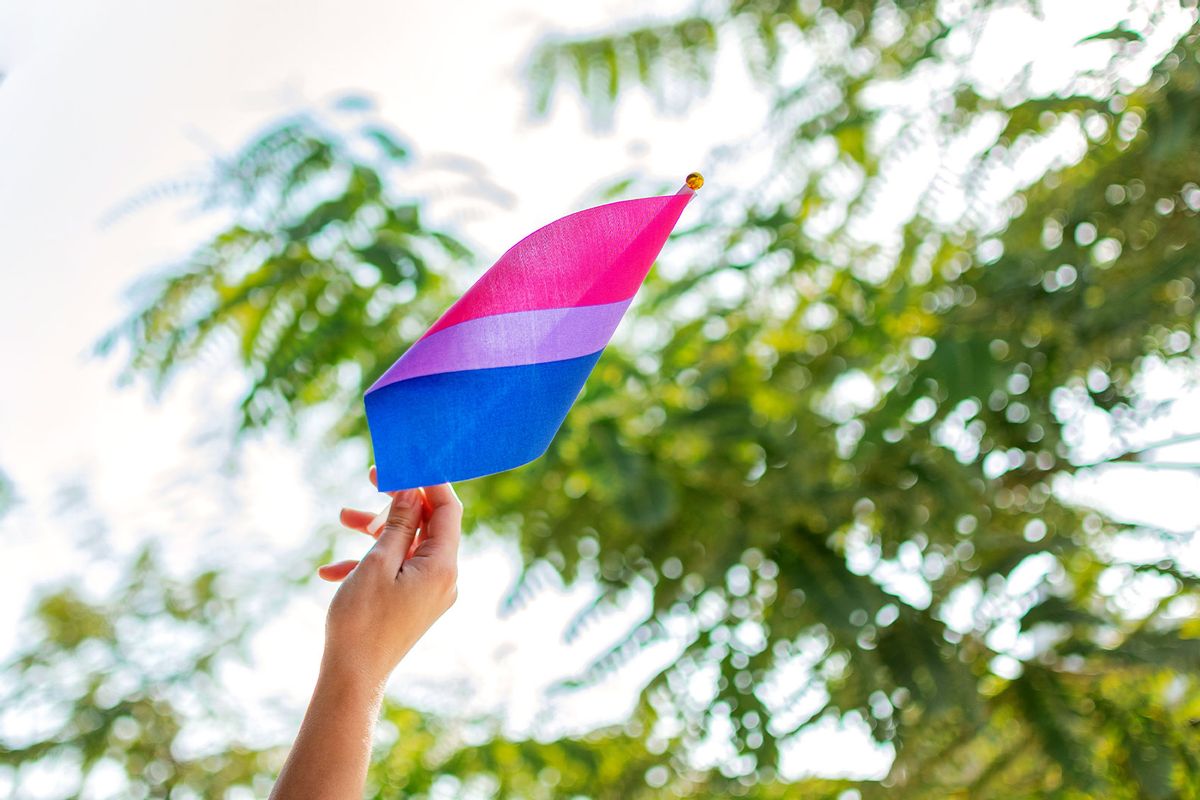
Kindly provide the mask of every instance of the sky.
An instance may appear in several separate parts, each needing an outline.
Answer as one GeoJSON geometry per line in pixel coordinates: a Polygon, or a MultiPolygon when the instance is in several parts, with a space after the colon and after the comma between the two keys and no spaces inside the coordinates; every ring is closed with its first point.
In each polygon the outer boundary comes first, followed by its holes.
{"type": "MultiPolygon", "coordinates": [[[[645,18],[645,3],[626,0],[568,3],[539,0],[475,4],[449,15],[444,2],[182,2],[65,0],[54,4],[0,0],[0,227],[0,347],[8,390],[0,394],[0,468],[15,482],[21,503],[0,522],[0,543],[6,563],[23,565],[17,580],[0,583],[0,654],[18,640],[21,614],[36,587],[71,574],[97,590],[113,579],[113,562],[82,544],[100,525],[115,552],[128,552],[147,537],[158,538],[170,563],[182,571],[220,551],[257,564],[293,551],[317,525],[332,522],[340,505],[380,505],[363,476],[351,473],[362,454],[313,452],[275,433],[253,439],[233,458],[226,433],[240,381],[217,361],[182,375],[159,397],[143,384],[118,385],[116,361],[92,358],[91,346],[130,309],[126,294],[134,280],[178,260],[214,223],[181,200],[153,203],[113,218],[122,203],[166,179],[195,173],[282,113],[327,105],[344,92],[366,93],[384,118],[413,143],[423,164],[466,156],[510,196],[503,203],[464,204],[454,191],[456,179],[432,172],[422,180],[432,221],[450,226],[473,244],[484,266],[527,231],[577,208],[614,175],[669,182],[700,168],[711,185],[739,186],[748,172],[711,156],[714,147],[747,135],[765,107],[734,56],[722,54],[713,91],[683,114],[664,115],[639,93],[631,94],[609,129],[593,131],[579,102],[563,96],[547,119],[533,119],[521,70],[532,45],[549,31],[593,32],[645,18]]],[[[546,686],[575,673],[647,611],[637,600],[605,619],[581,641],[566,645],[560,631],[590,597],[588,585],[547,589],[511,616],[496,611],[516,572],[516,558],[509,544],[484,534],[468,541],[459,603],[402,666],[396,685],[423,686],[438,678],[471,685],[470,712],[501,712],[510,732],[531,732],[546,718],[546,686]]],[[[307,696],[320,652],[324,605],[333,589],[315,585],[264,625],[254,644],[254,663],[231,677],[250,705],[280,702],[290,710],[274,733],[284,737],[307,696]]],[[[1015,65],[1036,61],[1044,81],[1060,80],[1070,66],[1053,55],[1104,24],[1124,2],[1050,2],[1047,22],[1004,19],[979,44],[980,71],[998,80],[1015,65]]],[[[1120,515],[1183,530],[1200,524],[1184,493],[1197,488],[1189,476],[1125,470],[1070,489],[1120,515]]],[[[651,651],[629,669],[580,695],[555,700],[556,717],[579,729],[622,719],[632,709],[638,687],[671,653],[651,651]]],[[[827,774],[878,775],[890,762],[887,750],[867,747],[861,730],[823,727],[794,750],[793,775],[819,764],[827,774]]],[[[1146,378],[1149,395],[1184,397],[1187,376],[1152,370],[1146,378]]],[[[338,557],[351,557],[364,547],[348,533],[338,557]]],[[[689,4],[671,0],[653,5],[665,17],[689,4]]],[[[1190,399],[1165,428],[1200,411],[1190,399]]],[[[1192,450],[1171,457],[1199,460],[1192,450]]]]}

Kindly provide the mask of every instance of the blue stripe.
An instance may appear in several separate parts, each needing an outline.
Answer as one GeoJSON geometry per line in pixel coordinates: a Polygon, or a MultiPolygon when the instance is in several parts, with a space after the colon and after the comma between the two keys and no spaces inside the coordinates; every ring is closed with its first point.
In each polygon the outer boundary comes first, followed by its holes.
{"type": "Polygon", "coordinates": [[[379,489],[387,491],[465,480],[510,469],[532,461],[545,452],[603,350],[588,355],[553,362],[442,373],[411,378],[381,387],[365,395],[366,413],[375,450],[379,489]]]}

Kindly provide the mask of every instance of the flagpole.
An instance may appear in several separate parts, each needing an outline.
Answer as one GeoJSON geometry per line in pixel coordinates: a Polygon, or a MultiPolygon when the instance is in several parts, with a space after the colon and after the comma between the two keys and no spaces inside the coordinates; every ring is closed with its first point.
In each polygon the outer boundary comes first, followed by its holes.
{"type": "Polygon", "coordinates": [[[686,176],[684,184],[676,194],[693,194],[704,185],[704,179],[700,172],[692,172],[686,176]]]}

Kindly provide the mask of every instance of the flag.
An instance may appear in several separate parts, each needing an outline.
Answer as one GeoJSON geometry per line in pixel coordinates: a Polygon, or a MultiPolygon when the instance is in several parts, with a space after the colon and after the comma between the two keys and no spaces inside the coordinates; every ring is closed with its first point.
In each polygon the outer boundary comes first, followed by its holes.
{"type": "Polygon", "coordinates": [[[379,490],[388,491],[463,480],[512,469],[544,454],[684,209],[704,180],[694,172],[677,194],[620,201],[574,213],[537,230],[512,247],[465,292],[366,392],[364,400],[375,455],[379,490]]]}

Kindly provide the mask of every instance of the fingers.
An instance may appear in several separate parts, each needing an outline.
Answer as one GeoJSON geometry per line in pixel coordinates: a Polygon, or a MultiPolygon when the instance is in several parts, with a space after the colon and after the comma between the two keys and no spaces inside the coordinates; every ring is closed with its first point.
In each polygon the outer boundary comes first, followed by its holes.
{"type": "Polygon", "coordinates": [[[387,518],[380,532],[376,543],[372,550],[380,553],[389,569],[393,569],[393,575],[398,571],[411,548],[422,516],[422,506],[419,493],[413,490],[405,490],[394,494],[387,518]]]}
{"type": "Polygon", "coordinates": [[[375,513],[363,510],[350,508],[343,508],[340,513],[339,518],[341,524],[348,529],[358,531],[376,537],[386,521],[390,505],[379,512],[375,513]]]}
{"type": "Polygon", "coordinates": [[[424,488],[417,489],[422,504],[423,514],[423,518],[427,520],[432,514],[434,507],[427,494],[427,490],[424,488]]]}
{"type": "MultiPolygon", "coordinates": [[[[390,509],[390,505],[377,513],[373,513],[359,509],[343,508],[340,513],[340,521],[343,526],[372,536],[377,538],[380,531],[386,522],[390,509]]],[[[418,490],[423,508],[423,518],[427,519],[432,512],[432,505],[425,495],[423,490],[418,490]]],[[[375,466],[370,466],[368,477],[373,486],[378,486],[377,470],[375,466]]],[[[398,492],[385,493],[394,498],[398,492]]]]}
{"type": "MultiPolygon", "coordinates": [[[[387,492],[393,501],[377,514],[358,509],[343,508],[339,516],[342,526],[370,535],[378,540],[375,549],[385,555],[388,566],[398,570],[403,561],[420,553],[426,557],[443,552],[452,561],[456,559],[461,525],[461,505],[449,483],[422,489],[387,492]],[[393,529],[386,542],[382,542],[384,530],[393,529]]],[[[319,575],[327,580],[336,581],[344,579],[358,562],[340,562],[320,568],[319,575]]],[[[373,465],[369,471],[369,479],[377,487],[377,471],[373,465]]]]}
{"type": "MultiPolygon", "coordinates": [[[[348,529],[355,530],[377,538],[388,517],[391,508],[390,504],[377,513],[357,509],[343,508],[339,516],[341,524],[348,529]]],[[[422,519],[428,519],[433,509],[429,502],[421,493],[420,498],[422,502],[422,519]]]]}
{"type": "Polygon", "coordinates": [[[335,582],[341,581],[349,575],[359,563],[357,560],[347,560],[325,565],[318,568],[318,576],[326,581],[335,582]]]}
{"type": "Polygon", "coordinates": [[[452,561],[456,560],[461,536],[462,505],[449,483],[423,488],[422,493],[429,505],[428,520],[425,525],[422,539],[414,554],[424,556],[443,555],[452,561]]]}
{"type": "MultiPolygon", "coordinates": [[[[424,516],[427,518],[432,511],[432,506],[425,494],[425,489],[416,489],[420,494],[421,500],[424,507],[424,516]]],[[[373,486],[378,490],[378,476],[376,467],[373,464],[369,469],[368,477],[373,486]]],[[[392,497],[396,495],[398,491],[389,491],[384,493],[392,497]]]]}
{"type": "MultiPolygon", "coordinates": [[[[373,486],[375,486],[378,490],[378,480],[376,467],[373,464],[369,469],[368,477],[373,486]]],[[[393,497],[398,493],[394,491],[387,492],[385,493],[393,497]]]]}
{"type": "Polygon", "coordinates": [[[443,483],[438,485],[426,487],[421,490],[423,494],[430,506],[431,511],[439,507],[446,506],[458,505],[461,512],[461,504],[452,486],[448,483],[443,483]]]}

